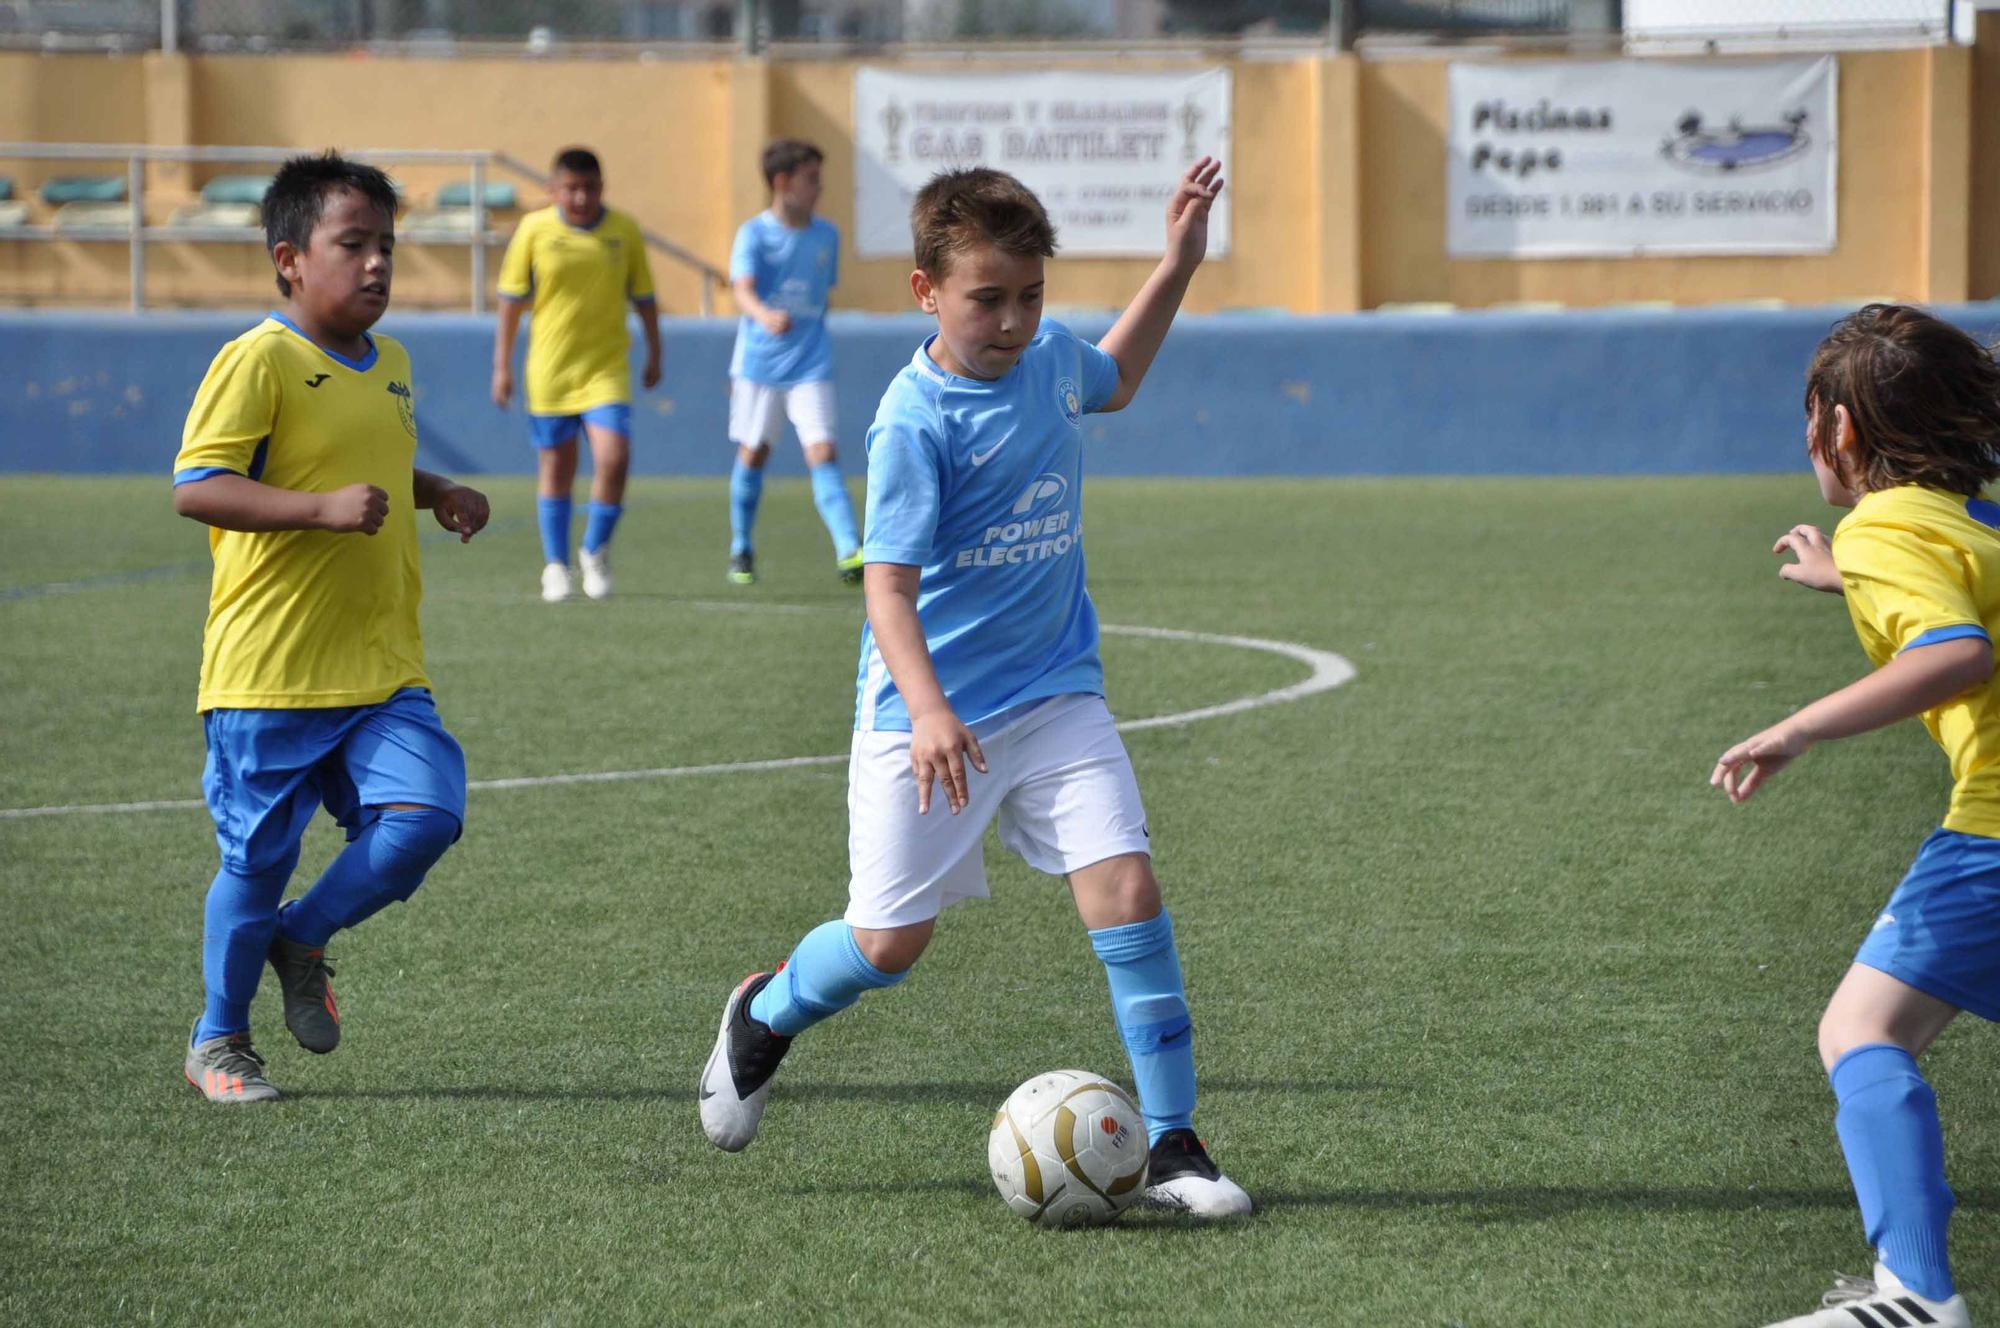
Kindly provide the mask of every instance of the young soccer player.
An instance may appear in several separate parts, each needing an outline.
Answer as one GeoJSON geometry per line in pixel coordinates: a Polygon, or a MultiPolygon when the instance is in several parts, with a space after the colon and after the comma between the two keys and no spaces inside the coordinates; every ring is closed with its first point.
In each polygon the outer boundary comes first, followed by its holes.
{"type": "Polygon", "coordinates": [[[1946,1182],[1937,1103],[1915,1060],[1962,1010],[2000,1020],[2000,716],[1991,634],[2000,629],[2000,507],[1979,495],[2000,473],[2000,364],[1966,333],[1914,308],[1872,304],[1838,322],[1810,363],[1806,396],[1808,452],[1823,495],[1831,505],[1850,508],[1831,539],[1809,524],[1792,528],[1774,546],[1797,557],[1780,575],[1844,598],[1873,672],[1725,751],[1710,778],[1739,804],[1818,741],[1860,734],[1917,715],[1949,756],[1955,784],[1948,811],[1873,925],[1820,1020],[1817,1044],[1838,1105],[1835,1121],[1876,1263],[1873,1278],[1842,1278],[1819,1312],[1783,1321],[1786,1328],[1935,1324],[1963,1328],[1971,1322],[1947,1261],[1946,1227],[1955,1200],[1946,1182]]]}
{"type": "Polygon", "coordinates": [[[729,266],[732,289],[742,314],[731,363],[730,438],[737,452],[730,483],[732,541],[728,578],[745,585],[755,582],[753,531],[769,450],[780,429],[780,410],[791,419],[809,467],[815,504],[834,545],[837,572],[844,581],[858,584],[862,575],[860,541],[848,493],[837,462],[831,351],[825,320],[829,293],[838,281],[839,234],[835,225],[813,214],[821,191],[822,152],[810,143],[787,139],[773,142],[763,152],[761,167],[771,192],[771,207],[738,229],[729,266]]]}
{"type": "Polygon", "coordinates": [[[1037,198],[1013,177],[984,168],[941,174],[919,191],[913,209],[915,301],[939,326],[886,391],[869,435],[865,607],[849,790],[851,875],[846,916],[809,932],[776,974],[753,973],[729,997],[699,1088],[701,1122],[714,1145],[738,1151],[755,1138],[774,1072],[795,1036],[873,990],[900,983],[926,947],[943,907],[987,893],[979,842],[997,815],[1003,842],[1036,868],[1066,878],[1107,980],[1151,1139],[1148,1198],[1210,1218],[1249,1212],[1250,1197],[1217,1169],[1191,1126],[1196,1094],[1190,1022],[1173,933],[1151,866],[1149,830],[1130,762],[1105,704],[1095,613],[1085,587],[1081,514],[1081,417],[1126,406],[1140,387],[1205,250],[1209,209],[1222,188],[1219,163],[1205,158],[1185,173],[1168,207],[1167,254],[1099,347],[1042,318],[1044,260],[1055,252],[1055,231],[1037,198]]]}
{"type": "Polygon", "coordinates": [[[549,183],[551,206],[523,216],[502,261],[491,392],[494,402],[505,410],[513,391],[512,355],[521,319],[532,304],[533,313],[526,367],[526,394],[533,440],[538,448],[538,513],[545,563],[540,584],[544,601],[561,602],[572,594],[569,548],[578,433],[588,435],[594,462],[588,519],[577,557],[586,596],[599,601],[613,590],[608,547],[620,518],[630,459],[631,413],[627,303],[637,311],[647,347],[642,381],[649,391],[661,380],[661,348],[655,290],[641,231],[632,217],[603,205],[603,172],[595,154],[574,146],[556,155],[549,183]]]}
{"type": "Polygon", "coordinates": [[[418,620],[421,585],[416,508],[468,541],[489,518],[484,495],[413,466],[417,443],[409,356],[397,341],[368,334],[389,304],[396,195],[381,171],[330,155],[290,159],[274,177],[263,205],[267,241],[286,306],[217,354],[191,406],[174,472],[175,511],[209,525],[214,571],[198,695],[208,743],[202,788],[216,825],[222,865],[207,896],[202,957],[207,999],[185,1055],[184,1075],[214,1103],[278,1099],[250,1036],[249,1008],[267,960],[279,978],[287,1027],[309,1052],[332,1052],[341,1034],[324,948],[332,935],[411,895],[461,831],[465,793],[464,756],[440,721],[428,687],[418,620]],[[306,894],[279,908],[306,827],[320,804],[344,827],[349,843],[306,894]]]}

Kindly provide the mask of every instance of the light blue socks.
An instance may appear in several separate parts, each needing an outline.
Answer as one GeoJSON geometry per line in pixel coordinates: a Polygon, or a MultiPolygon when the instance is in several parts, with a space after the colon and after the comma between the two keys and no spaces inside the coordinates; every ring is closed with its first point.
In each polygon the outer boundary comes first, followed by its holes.
{"type": "Polygon", "coordinates": [[[752,552],[752,534],[763,485],[763,470],[746,465],[739,454],[731,473],[730,483],[732,555],[752,552]]]}
{"type": "Polygon", "coordinates": [[[588,505],[588,515],[585,535],[581,546],[584,551],[594,554],[610,542],[623,509],[622,505],[591,501],[588,505]]]}
{"type": "Polygon", "coordinates": [[[276,925],[279,905],[299,855],[296,845],[284,859],[267,871],[254,875],[239,875],[224,867],[216,875],[206,898],[203,940],[203,971],[206,1000],[204,1011],[193,1032],[191,1045],[249,1029],[249,1010],[260,980],[276,925]]]}
{"type": "Polygon", "coordinates": [[[854,1004],[865,991],[897,985],[909,972],[890,974],[875,968],[862,954],[850,928],[843,920],[832,920],[813,930],[799,942],[781,971],[753,998],[749,1015],[781,1036],[790,1037],[854,1004]]]}
{"type": "Polygon", "coordinates": [[[1839,1104],[1836,1123],[1863,1219],[1865,1233],[1883,1263],[1907,1286],[1933,1301],[1949,1300],[1955,1293],[1946,1255],[1946,1226],[1956,1200],[1945,1180],[1942,1136],[1933,1092],[1906,1049],[1881,1043],[1859,1046],[1839,1058],[1828,1075],[1839,1104]]]}
{"type": "Polygon", "coordinates": [[[545,562],[567,564],[569,557],[569,547],[572,510],[572,501],[568,496],[558,498],[543,496],[538,498],[537,511],[545,562]]]}
{"type": "Polygon", "coordinates": [[[810,469],[815,506],[834,544],[836,555],[845,559],[861,547],[849,494],[837,462],[829,461],[810,469]]]}
{"type": "Polygon", "coordinates": [[[1128,1055],[1151,1143],[1173,1128],[1191,1128],[1196,1095],[1196,1079],[1191,1047],[1191,1023],[1169,916],[1164,910],[1146,922],[1089,931],[1094,951],[1106,967],[1116,1023],[1128,1055]]]}

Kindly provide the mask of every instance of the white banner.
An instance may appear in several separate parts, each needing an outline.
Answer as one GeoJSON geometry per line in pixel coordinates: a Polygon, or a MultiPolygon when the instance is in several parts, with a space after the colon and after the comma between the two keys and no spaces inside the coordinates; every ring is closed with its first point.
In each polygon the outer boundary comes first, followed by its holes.
{"type": "Polygon", "coordinates": [[[1836,61],[1820,58],[1763,62],[1645,61],[1454,63],[1449,69],[1448,248],[1453,257],[1631,256],[1672,253],[1761,254],[1827,252],[1835,246],[1836,61]]]}
{"type": "MultiPolygon", "coordinates": [[[[1165,208],[1183,171],[1203,154],[1220,157],[1229,168],[1230,71],[1135,74],[1088,70],[998,75],[904,72],[862,67],[854,75],[853,108],[856,152],[855,245],[861,257],[911,256],[908,214],[915,191],[942,170],[983,165],[1012,173],[1037,193],[1056,225],[1063,255],[1158,256],[1165,247],[1165,208]]],[[[1229,194],[1226,190],[1210,215],[1209,254],[1226,254],[1229,246],[1229,194]]]]}

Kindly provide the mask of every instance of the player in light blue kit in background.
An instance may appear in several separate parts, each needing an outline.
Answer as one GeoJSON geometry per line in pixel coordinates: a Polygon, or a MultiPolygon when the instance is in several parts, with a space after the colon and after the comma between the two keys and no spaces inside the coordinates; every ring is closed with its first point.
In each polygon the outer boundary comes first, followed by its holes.
{"type": "Polygon", "coordinates": [[[711,1143],[734,1152],[755,1138],[773,1074],[795,1035],[852,1004],[866,991],[902,982],[930,940],[938,914],[952,902],[987,895],[980,840],[997,816],[1002,842],[1039,870],[1066,878],[1107,981],[1150,1135],[1147,1200],[1207,1218],[1249,1213],[1251,1197],[1217,1168],[1193,1128],[1196,1083],[1189,1016],[1174,936],[1151,865],[1151,837],[1131,764],[1105,703],[1096,616],[1085,586],[1081,512],[1081,416],[1128,405],[1153,361],[1206,248],[1208,213],[1222,186],[1217,162],[1204,158],[1184,174],[1167,208],[1166,255],[1099,347],[1042,318],[1044,260],[1055,252],[1055,230],[1035,195],[1010,175],[979,168],[937,176],[913,204],[914,298],[939,326],[886,391],[869,435],[866,611],[849,779],[850,900],[845,916],[809,932],[776,974],[754,973],[732,993],[699,1086],[701,1120],[711,1143]],[[934,780],[949,807],[931,808],[934,780]]]}
{"type": "Polygon", "coordinates": [[[835,445],[836,418],[831,348],[825,323],[829,294],[838,281],[839,232],[833,224],[812,214],[820,195],[823,154],[814,144],[783,138],[765,148],[760,164],[772,195],[771,208],[743,224],[733,244],[730,267],[731,288],[742,313],[732,359],[729,435],[737,450],[730,486],[732,539],[728,578],[742,586],[755,582],[753,531],[769,450],[781,426],[780,411],[790,418],[804,451],[816,506],[834,545],[838,575],[853,584],[863,576],[860,543],[851,502],[838,466],[835,445]]]}

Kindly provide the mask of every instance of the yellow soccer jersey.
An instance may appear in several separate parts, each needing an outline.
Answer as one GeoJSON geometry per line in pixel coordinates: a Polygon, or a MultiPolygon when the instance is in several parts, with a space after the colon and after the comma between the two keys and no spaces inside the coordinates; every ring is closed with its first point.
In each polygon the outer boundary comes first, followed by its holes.
{"type": "Polygon", "coordinates": [[[499,292],[505,298],[533,301],[525,380],[528,410],[537,415],[569,415],[631,399],[627,301],[651,299],[655,290],[640,228],[629,215],[607,208],[596,225],[584,229],[566,223],[554,206],[524,215],[508,246],[500,271],[499,292]]]}
{"type": "MultiPolygon", "coordinates": [[[[1831,542],[1851,617],[1868,658],[1879,668],[1903,650],[1963,636],[1994,637],[2000,622],[2000,504],[1935,490],[1906,486],[1866,494],[1838,526],[1831,542]]],[[[1955,783],[1945,829],[2000,838],[2000,685],[1992,679],[1920,717],[1949,757],[1955,783]]]]}
{"type": "Polygon", "coordinates": [[[324,708],[378,703],[404,687],[428,687],[417,614],[422,593],[413,487],[416,436],[409,357],[390,337],[375,337],[369,356],[355,362],[320,348],[276,314],[220,350],[190,408],[175,469],[176,485],[227,470],[291,491],[329,492],[357,483],[374,484],[390,494],[388,518],[375,536],[319,531],[236,532],[210,528],[214,569],[197,708],[324,708]]]}

